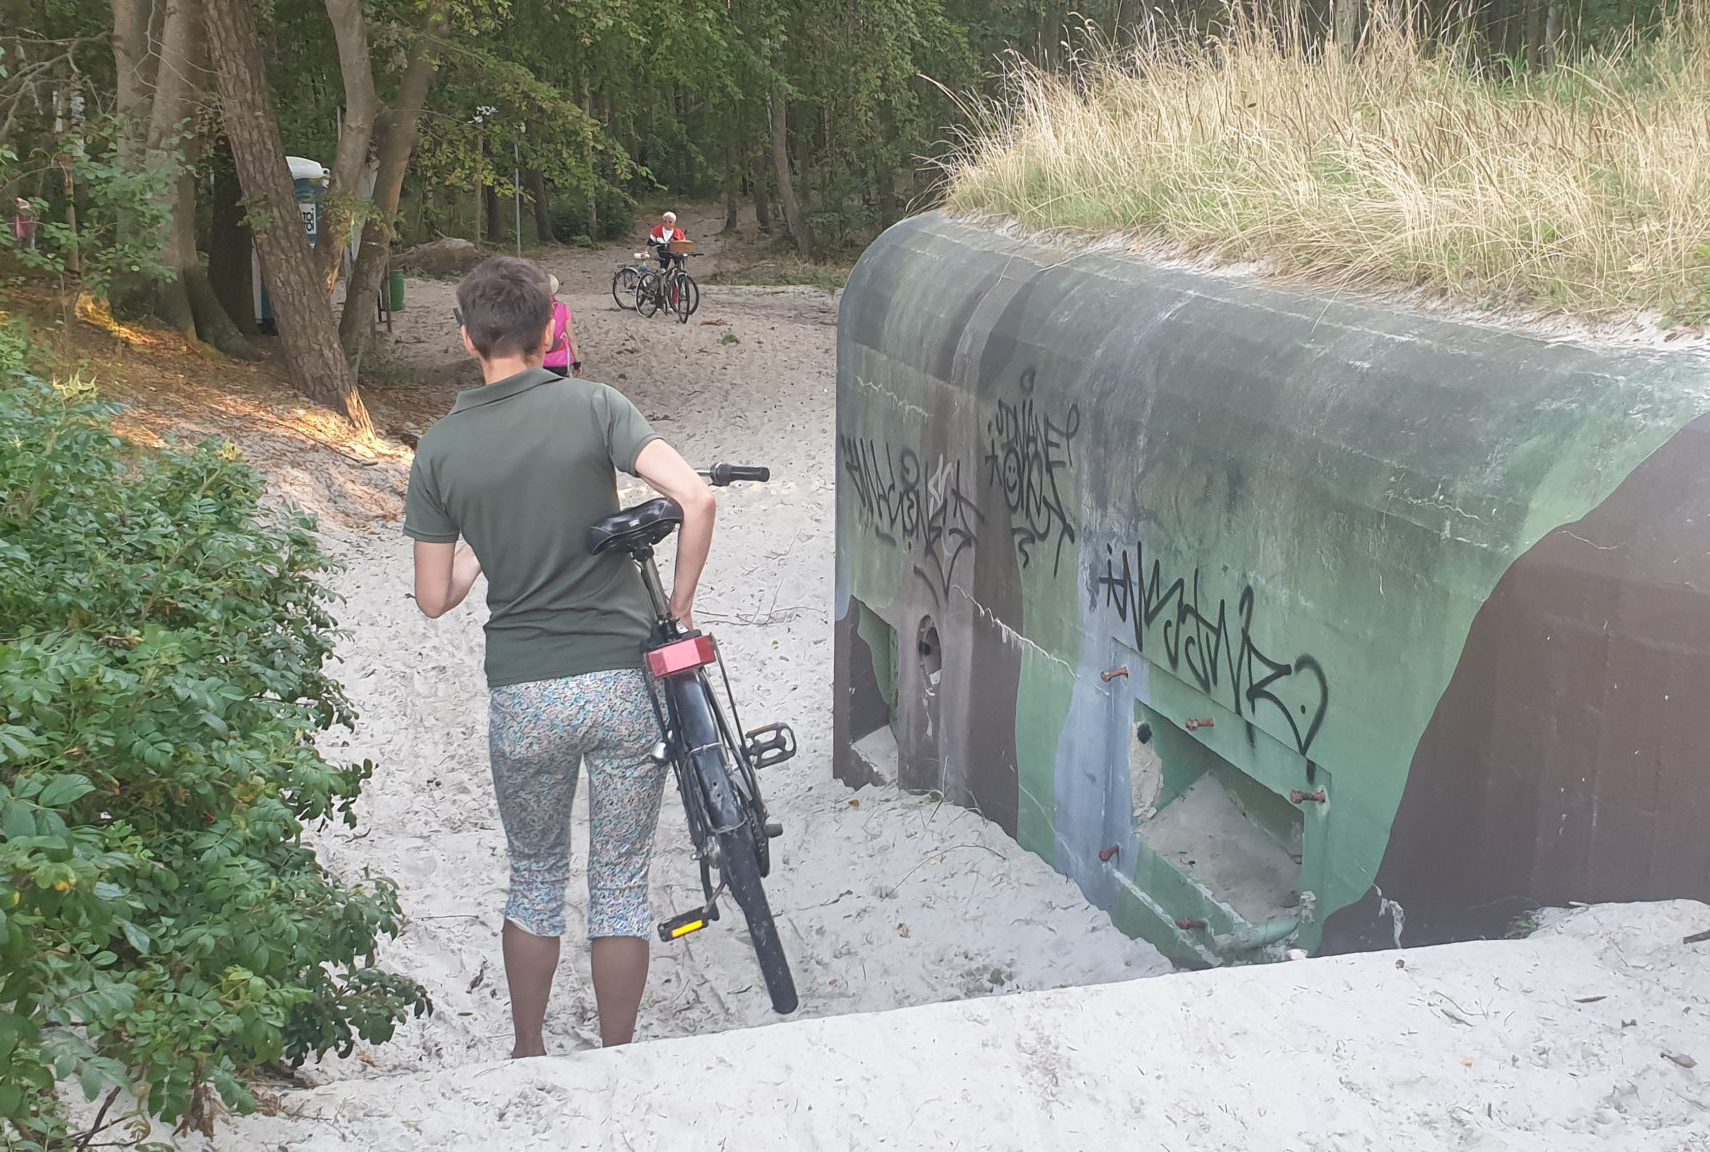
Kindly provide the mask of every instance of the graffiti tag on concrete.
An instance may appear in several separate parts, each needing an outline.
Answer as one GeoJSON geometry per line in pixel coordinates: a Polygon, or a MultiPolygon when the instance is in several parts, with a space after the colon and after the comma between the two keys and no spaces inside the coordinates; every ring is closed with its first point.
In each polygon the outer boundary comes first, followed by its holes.
{"type": "Polygon", "coordinates": [[[861,519],[871,527],[878,538],[892,544],[917,538],[920,528],[920,469],[917,455],[909,448],[895,454],[888,443],[882,445],[870,438],[839,436],[842,466],[856,494],[861,519]]]}
{"type": "Polygon", "coordinates": [[[984,517],[962,487],[962,465],[960,461],[946,461],[942,456],[927,480],[923,540],[924,566],[917,566],[916,571],[940,596],[948,594],[957,564],[963,554],[978,545],[977,530],[984,517]]]}
{"type": "Polygon", "coordinates": [[[1053,577],[1058,573],[1064,545],[1077,539],[1065,499],[1061,473],[1073,464],[1072,447],[1082,422],[1078,405],[1071,405],[1059,421],[1037,406],[1034,396],[1036,370],[1028,368],[1020,376],[1020,398],[1014,402],[999,400],[996,414],[986,423],[988,452],[986,458],[988,484],[1000,487],[1011,516],[1012,532],[1022,567],[1029,566],[1035,545],[1054,545],[1053,577]]]}
{"type": "Polygon", "coordinates": [[[962,556],[976,547],[983,515],[963,486],[962,462],[939,458],[935,467],[925,476],[917,453],[910,447],[895,450],[872,439],[843,436],[838,439],[843,469],[855,493],[860,519],[871,527],[878,538],[893,544],[920,547],[921,561],[914,569],[940,599],[947,595],[962,556]]]}
{"type": "Polygon", "coordinates": [[[1108,545],[1105,572],[1096,582],[1120,620],[1131,625],[1136,649],[1144,655],[1155,627],[1162,642],[1162,655],[1170,670],[1214,697],[1226,690],[1237,714],[1254,720],[1267,708],[1287,724],[1298,752],[1306,756],[1318,734],[1328,707],[1329,689],[1326,675],[1318,660],[1304,653],[1290,662],[1276,660],[1259,650],[1251,635],[1256,597],[1250,584],[1242,588],[1237,603],[1237,625],[1230,625],[1227,600],[1221,597],[1210,612],[1202,606],[1200,570],[1191,573],[1191,592],[1187,578],[1178,577],[1166,585],[1160,559],[1155,557],[1147,574],[1142,543],[1118,551],[1108,545]]]}

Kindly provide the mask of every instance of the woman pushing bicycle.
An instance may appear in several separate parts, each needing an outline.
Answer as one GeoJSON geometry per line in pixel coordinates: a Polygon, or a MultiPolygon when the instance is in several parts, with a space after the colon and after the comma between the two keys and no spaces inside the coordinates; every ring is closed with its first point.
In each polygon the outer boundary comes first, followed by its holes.
{"type": "Polygon", "coordinates": [[[661,271],[669,267],[673,260],[681,263],[681,256],[670,251],[671,242],[682,242],[687,240],[686,234],[677,224],[677,215],[672,211],[665,211],[660,222],[649,234],[647,242],[659,263],[661,271]]]}
{"type": "Polygon", "coordinates": [[[619,511],[616,472],[636,475],[683,510],[669,609],[689,627],[696,588],[710,549],[716,509],[709,485],[651,427],[631,402],[608,385],[558,376],[541,365],[556,325],[548,278],[529,261],[495,257],[474,268],[457,288],[464,345],[480,366],[485,384],[459,393],[452,411],[421,436],[409,482],[404,530],[414,541],[415,597],[422,612],[435,619],[461,604],[483,572],[488,580],[485,669],[491,693],[489,746],[493,781],[509,851],[510,883],[502,941],[515,1035],[513,1058],[544,1054],[544,1017],[560,951],[569,860],[571,814],[580,763],[587,760],[590,794],[588,937],[602,1044],[630,1042],[647,976],[653,923],[648,897],[648,874],[666,767],[651,755],[660,734],[641,653],[654,622],[647,591],[627,557],[591,554],[584,544],[590,525],[619,511]]]}

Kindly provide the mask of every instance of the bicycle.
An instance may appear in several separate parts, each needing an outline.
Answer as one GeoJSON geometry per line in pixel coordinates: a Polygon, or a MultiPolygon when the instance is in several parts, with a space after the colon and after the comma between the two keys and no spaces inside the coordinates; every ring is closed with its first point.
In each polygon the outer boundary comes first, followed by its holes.
{"type": "Polygon", "coordinates": [[[700,296],[698,285],[686,271],[680,256],[662,271],[650,269],[645,272],[636,288],[636,309],[642,316],[651,317],[662,310],[667,310],[677,317],[679,323],[685,323],[698,308],[700,296]]]}
{"type": "Polygon", "coordinates": [[[643,276],[652,271],[646,262],[648,258],[646,253],[635,253],[635,259],[638,263],[621,266],[614,272],[611,291],[615,302],[624,310],[636,310],[636,290],[643,276]]]}
{"type": "Polygon", "coordinates": [[[685,325],[701,305],[701,287],[683,266],[689,256],[699,256],[692,241],[672,241],[665,251],[665,266],[656,272],[649,267],[636,288],[636,310],[644,316],[652,316],[662,309],[669,309],[680,325],[685,325]]]}
{"type": "MultiPolygon", "coordinates": [[[[703,906],[658,924],[660,940],[669,943],[698,932],[719,919],[718,899],[728,890],[743,913],[774,1011],[786,1016],[799,1006],[794,982],[761,881],[770,873],[770,841],[782,833],[781,825],[768,820],[756,773],[795,757],[796,745],[792,730],[785,724],[766,725],[742,734],[726,668],[712,636],[683,626],[673,615],[655,563],[654,548],[682,524],[682,508],[668,498],[656,498],[602,519],[588,531],[587,546],[594,555],[626,552],[638,569],[652,603],[655,623],[644,658],[656,716],[664,736],[654,751],[655,762],[672,766],[683,804],[705,899],[703,906]],[[722,676],[730,718],[715,693],[706,670],[716,664],[722,676]]],[[[714,486],[770,480],[767,468],[718,464],[699,473],[714,486]]]]}

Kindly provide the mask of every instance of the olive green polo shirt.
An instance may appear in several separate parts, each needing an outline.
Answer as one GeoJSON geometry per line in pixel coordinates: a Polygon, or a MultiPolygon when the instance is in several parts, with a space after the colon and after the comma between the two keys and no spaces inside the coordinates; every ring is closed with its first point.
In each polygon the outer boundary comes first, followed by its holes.
{"type": "Polygon", "coordinates": [[[420,438],[408,486],[404,532],[419,542],[455,543],[460,536],[470,544],[489,583],[485,665],[489,686],[496,687],[641,666],[641,648],[653,621],[644,586],[627,554],[590,555],[586,547],[587,530],[596,521],[619,510],[616,471],[633,474],[638,454],[657,436],[630,400],[608,386],[533,369],[459,394],[452,410],[420,438]]]}

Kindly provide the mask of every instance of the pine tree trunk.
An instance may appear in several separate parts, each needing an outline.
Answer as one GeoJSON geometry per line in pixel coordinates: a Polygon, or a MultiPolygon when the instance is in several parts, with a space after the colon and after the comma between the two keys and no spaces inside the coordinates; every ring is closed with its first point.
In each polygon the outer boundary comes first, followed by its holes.
{"type": "MultiPolygon", "coordinates": [[[[119,117],[117,157],[125,173],[138,176],[146,172],[148,161],[148,132],[160,54],[154,47],[155,5],[152,0],[112,0],[113,24],[112,43],[116,73],[115,107],[119,117]]],[[[141,276],[120,276],[110,288],[110,302],[120,315],[145,312],[152,291],[148,280],[141,276]]],[[[142,225],[129,213],[122,214],[116,225],[120,242],[127,244],[141,240],[142,225]]]]}
{"type": "Polygon", "coordinates": [[[538,242],[543,245],[552,244],[554,239],[550,207],[550,198],[545,179],[540,171],[531,169],[524,172],[525,183],[533,208],[534,218],[538,242]]]}
{"type": "Polygon", "coordinates": [[[897,201],[895,171],[887,159],[881,158],[876,176],[878,217],[881,229],[888,227],[897,220],[897,201]]]}
{"type": "Polygon", "coordinates": [[[253,247],[242,204],[242,190],[227,154],[214,165],[212,189],[212,225],[207,273],[212,292],[240,333],[248,337],[260,335],[254,309],[253,282],[253,247]]]}
{"type": "Polygon", "coordinates": [[[353,368],[341,353],[336,326],[316,271],[313,255],[299,213],[250,0],[223,0],[205,5],[208,42],[218,80],[222,112],[279,329],[283,358],[291,383],[300,393],[341,413],[360,435],[373,435],[373,424],[360,397],[353,368]]]}
{"type": "Polygon", "coordinates": [[[434,42],[444,31],[442,7],[431,9],[428,25],[411,50],[395,104],[381,116],[378,128],[380,138],[379,161],[371,212],[362,232],[361,245],[346,293],[346,302],[339,322],[339,341],[347,362],[359,366],[374,320],[374,301],[386,272],[404,178],[418,139],[421,113],[433,80],[436,64],[434,42]]]}
{"type": "Polygon", "coordinates": [[[769,155],[763,150],[756,159],[752,185],[752,193],[758,230],[762,236],[771,236],[773,230],[770,194],[769,155]]]}
{"type": "MultiPolygon", "coordinates": [[[[495,185],[489,181],[482,184],[481,199],[485,221],[483,232],[487,243],[499,246],[504,240],[504,216],[500,199],[495,185]]],[[[482,154],[491,162],[491,144],[483,141],[482,154]]]]}
{"type": "MultiPolygon", "coordinates": [[[[131,19],[146,19],[149,26],[147,66],[131,65],[133,92],[121,98],[127,102],[140,97],[144,104],[126,110],[120,145],[121,154],[128,154],[128,171],[139,175],[172,200],[186,165],[178,152],[181,127],[192,111],[191,98],[198,81],[195,22],[200,17],[193,0],[167,0],[146,15],[132,14],[131,19]]],[[[164,274],[175,267],[176,213],[159,219],[146,233],[136,220],[121,227],[127,239],[146,248],[142,274],[122,277],[112,290],[112,304],[122,315],[150,312],[191,341],[197,337],[188,297],[178,279],[164,274]]],[[[127,58],[135,48],[125,48],[127,58]]]]}
{"type": "Polygon", "coordinates": [[[502,203],[495,185],[488,184],[483,187],[484,233],[486,241],[490,244],[499,245],[504,242],[505,221],[502,203]]]}
{"type": "Polygon", "coordinates": [[[1345,58],[1352,58],[1358,47],[1361,32],[1363,0],[1333,0],[1333,22],[1335,41],[1345,58]]]}
{"type": "Polygon", "coordinates": [[[774,94],[771,104],[772,150],[778,185],[778,194],[790,234],[802,256],[811,257],[815,249],[814,242],[796,196],[791,171],[788,147],[788,126],[787,103],[783,92],[774,94]]]}
{"type": "Polygon", "coordinates": [[[150,35],[154,5],[152,0],[112,0],[114,30],[112,39],[116,73],[116,109],[121,118],[117,157],[125,171],[133,173],[142,171],[149,115],[159,57],[151,48],[150,35]]]}
{"type": "Polygon", "coordinates": [[[1542,61],[1544,42],[1543,27],[1544,23],[1543,0],[1526,0],[1524,19],[1524,57],[1529,68],[1536,69],[1542,61]]]}
{"type": "Polygon", "coordinates": [[[185,335],[213,346],[224,355],[241,360],[259,360],[260,356],[215,299],[201,262],[196,240],[198,189],[195,173],[203,154],[203,140],[193,133],[181,141],[182,156],[166,151],[186,114],[198,107],[212,79],[200,6],[203,0],[173,0],[161,67],[175,77],[171,85],[163,79],[156,89],[156,111],[161,114],[150,128],[150,149],[160,155],[159,166],[176,165],[177,173],[173,188],[175,207],[168,226],[167,262],[175,276],[165,285],[163,314],[185,335]]]}
{"type": "Polygon", "coordinates": [[[360,0],[325,0],[325,6],[334,31],[345,98],[345,105],[331,181],[325,194],[315,254],[318,274],[330,299],[360,210],[360,186],[367,164],[379,107],[370,56],[368,37],[360,0]]]}
{"type": "Polygon", "coordinates": [[[736,159],[738,152],[737,145],[730,140],[727,134],[722,151],[722,194],[726,217],[720,235],[730,235],[736,233],[738,226],[740,203],[740,174],[736,159]]]}
{"type": "Polygon", "coordinates": [[[175,279],[173,283],[190,317],[189,333],[232,359],[255,361],[262,358],[254,347],[239,330],[214,293],[208,275],[202,265],[196,242],[197,183],[193,169],[199,150],[199,141],[192,141],[176,186],[177,206],[173,218],[175,279]]]}

